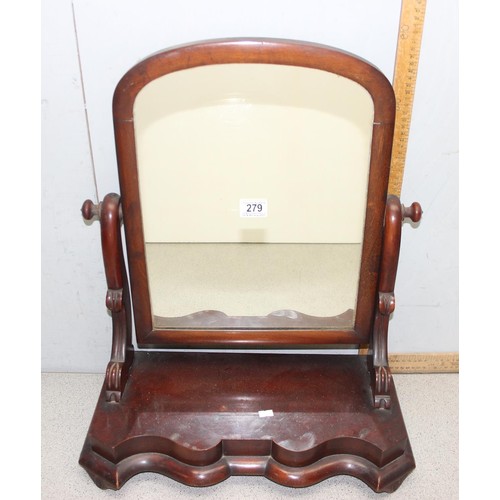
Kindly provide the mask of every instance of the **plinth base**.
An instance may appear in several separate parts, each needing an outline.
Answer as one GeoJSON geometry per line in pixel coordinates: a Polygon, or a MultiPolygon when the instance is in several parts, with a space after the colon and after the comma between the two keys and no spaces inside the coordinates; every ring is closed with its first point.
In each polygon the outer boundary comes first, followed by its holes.
{"type": "Polygon", "coordinates": [[[394,386],[391,390],[391,410],[373,409],[367,357],[354,355],[328,355],[136,352],[126,387],[120,403],[106,402],[104,388],[101,393],[80,458],[80,463],[100,488],[118,489],[134,475],[143,472],[158,472],[190,486],[209,486],[222,481],[233,475],[260,475],[285,486],[296,487],[310,486],[334,475],[344,474],[357,477],[377,492],[393,492],[415,467],[414,460],[394,386]]]}

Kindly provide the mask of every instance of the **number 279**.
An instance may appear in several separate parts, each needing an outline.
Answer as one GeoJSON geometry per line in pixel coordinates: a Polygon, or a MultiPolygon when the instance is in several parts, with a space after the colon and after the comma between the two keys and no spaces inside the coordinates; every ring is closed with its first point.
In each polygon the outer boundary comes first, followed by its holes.
{"type": "Polygon", "coordinates": [[[262,212],[263,208],[262,204],[258,203],[247,203],[246,206],[246,211],[247,213],[262,212]]]}

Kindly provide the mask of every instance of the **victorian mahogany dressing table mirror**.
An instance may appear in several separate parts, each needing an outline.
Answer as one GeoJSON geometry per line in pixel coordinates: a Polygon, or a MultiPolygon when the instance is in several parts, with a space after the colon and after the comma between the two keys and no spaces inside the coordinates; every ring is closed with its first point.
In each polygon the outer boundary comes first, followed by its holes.
{"type": "Polygon", "coordinates": [[[98,206],[87,200],[81,208],[85,219],[100,219],[107,288],[106,303],[113,320],[112,356],[79,462],[99,487],[118,489],[132,476],[143,471],[155,471],[192,486],[212,485],[232,475],[263,475],[285,486],[309,486],[335,474],[355,475],[376,491],[394,491],[415,465],[387,359],[387,323],[395,305],[394,288],[403,218],[419,221],[422,210],[416,202],[408,209],[387,192],[395,108],[393,88],[384,76],[366,61],[326,46],[271,39],[228,39],[183,46],[155,54],[131,69],[120,81],[114,94],[113,111],[121,195],[108,194],[98,206]],[[127,267],[122,250],[121,224],[125,234],[127,267]],[[368,344],[368,355],[360,355],[354,349],[368,344]],[[298,349],[292,353],[271,353],[264,350],[298,349]],[[132,335],[132,312],[135,326],[135,347],[132,335]],[[330,352],[344,347],[346,354],[330,352]]]}

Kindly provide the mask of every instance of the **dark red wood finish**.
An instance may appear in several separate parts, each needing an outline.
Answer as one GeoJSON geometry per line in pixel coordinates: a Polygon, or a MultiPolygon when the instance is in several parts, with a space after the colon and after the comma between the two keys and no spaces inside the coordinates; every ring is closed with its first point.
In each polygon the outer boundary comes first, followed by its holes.
{"type": "Polygon", "coordinates": [[[391,382],[390,392],[393,403],[391,411],[375,409],[367,388],[370,384],[367,360],[365,356],[208,353],[152,353],[136,353],[126,390],[119,404],[107,403],[102,393],[79,461],[100,488],[119,489],[130,477],[141,472],[157,472],[192,486],[210,486],[226,479],[231,475],[260,475],[285,486],[305,488],[337,474],[353,475],[377,491],[393,492],[416,466],[394,388],[391,382]],[[273,416],[259,417],[259,410],[273,410],[273,416]]]}
{"type": "Polygon", "coordinates": [[[322,46],[275,40],[222,40],[173,49],[153,56],[132,69],[117,86],[114,102],[116,138],[122,198],[111,193],[97,206],[87,199],[81,210],[86,219],[99,218],[107,285],[106,304],[111,313],[113,324],[112,354],[94,415],[79,461],[99,487],[118,489],[132,476],[144,471],[159,472],[191,486],[210,486],[232,475],[261,475],[286,486],[306,487],[338,474],[350,474],[367,483],[374,491],[393,492],[416,466],[388,364],[387,347],[388,319],[395,306],[394,291],[401,236],[401,225],[406,216],[417,222],[423,212],[417,203],[406,209],[395,196],[386,196],[394,114],[394,96],[384,76],[369,64],[342,52],[322,46]],[[198,65],[232,62],[237,63],[252,62],[299,65],[337,73],[361,83],[370,93],[376,105],[366,218],[355,325],[351,330],[330,328],[202,329],[153,330],[149,297],[136,161],[132,107],[136,94],[149,82],[163,74],[198,65]],[[138,342],[140,346],[227,347],[325,347],[369,343],[368,355],[189,353],[134,351],[131,338],[131,307],[120,230],[122,217],[125,229],[138,342]],[[273,417],[259,417],[259,410],[273,410],[273,417]]]}
{"type": "Polygon", "coordinates": [[[129,289],[121,239],[121,220],[120,199],[119,195],[112,193],[105,196],[104,201],[97,206],[87,199],[82,206],[82,214],[86,220],[91,220],[96,217],[100,219],[101,231],[101,238],[105,271],[108,289],[106,295],[105,303],[112,316],[113,333],[111,359],[107,366],[105,382],[106,401],[119,401],[128,378],[128,372],[134,356],[132,341],[131,309],[129,289]]]}
{"type": "Polygon", "coordinates": [[[265,39],[230,40],[225,39],[184,46],[158,53],[141,62],[129,71],[118,84],[114,95],[113,108],[117,154],[133,303],[138,345],[142,347],[270,347],[277,346],[290,348],[310,345],[327,347],[332,344],[368,344],[374,317],[381,247],[383,221],[389,173],[395,110],[395,100],[392,87],[384,75],[372,65],[350,54],[326,46],[281,40],[265,39]],[[135,144],[133,107],[136,97],[142,88],[155,79],[173,72],[204,65],[229,63],[256,63],[298,66],[319,69],[340,75],[353,80],[363,86],[370,94],[374,103],[374,119],[368,193],[358,296],[354,329],[289,327],[284,335],[280,329],[267,328],[206,330],[192,329],[154,329],[148,285],[135,144]]]}
{"type": "Polygon", "coordinates": [[[375,407],[389,409],[392,403],[390,394],[391,374],[388,361],[388,346],[387,342],[389,317],[395,311],[395,297],[394,293],[401,238],[401,227],[406,217],[411,218],[413,222],[418,222],[422,214],[422,210],[419,204],[414,202],[408,210],[401,204],[398,197],[390,195],[387,200],[384,229],[383,248],[378,291],[378,307],[376,311],[371,343],[372,349],[372,388],[375,407]]]}

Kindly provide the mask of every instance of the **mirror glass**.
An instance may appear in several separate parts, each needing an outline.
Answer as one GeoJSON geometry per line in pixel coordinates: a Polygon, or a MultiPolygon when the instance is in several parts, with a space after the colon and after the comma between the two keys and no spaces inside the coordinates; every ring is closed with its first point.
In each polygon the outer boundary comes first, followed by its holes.
{"type": "Polygon", "coordinates": [[[317,69],[271,64],[220,64],[193,68],[168,74],[146,85],[135,99],[134,112],[139,185],[153,322],[155,328],[330,328],[337,329],[352,328],[354,323],[366,203],[374,109],[371,97],[363,87],[347,78],[317,69]]]}

